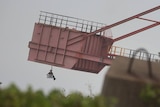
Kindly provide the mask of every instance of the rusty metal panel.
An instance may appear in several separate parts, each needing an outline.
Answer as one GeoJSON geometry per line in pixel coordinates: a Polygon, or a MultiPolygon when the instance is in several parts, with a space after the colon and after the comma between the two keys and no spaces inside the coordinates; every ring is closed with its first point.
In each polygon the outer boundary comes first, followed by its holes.
{"type": "Polygon", "coordinates": [[[78,60],[78,61],[73,68],[73,69],[78,70],[89,72],[95,73],[99,73],[103,68],[106,64],[96,62],[83,59],[82,59],[78,60]]]}
{"type": "MultiPolygon", "coordinates": [[[[74,64],[75,63],[76,63],[78,59],[66,56],[65,55],[67,48],[71,50],[70,51],[74,50],[80,53],[82,44],[74,41],[75,40],[74,38],[80,35],[73,33],[70,34],[70,40],[68,35],[70,31],[65,29],[57,28],[59,27],[54,27],[47,25],[39,24],[35,24],[35,28],[33,34],[32,40],[29,44],[30,51],[29,54],[29,60],[38,62],[45,63],[52,65],[56,65],[63,66],[67,68],[72,68],[74,64]],[[71,47],[71,43],[75,45],[71,47]],[[79,48],[75,47],[78,45],[79,48]],[[66,59],[70,59],[66,61],[66,59]],[[72,38],[72,42],[71,40],[72,38]],[[68,64],[65,64],[66,63],[68,64]]],[[[83,39],[82,37],[81,39],[83,39]]]]}
{"type": "Polygon", "coordinates": [[[36,23],[35,26],[33,33],[32,39],[33,40],[29,42],[29,48],[30,48],[28,60],[46,64],[72,69],[84,71],[95,73],[98,73],[105,65],[110,64],[110,60],[106,59],[108,46],[112,45],[112,39],[107,38],[102,36],[91,36],[86,38],[86,33],[81,32],[74,29],[56,27],[56,26],[47,25],[38,23],[36,23]],[[107,42],[107,43],[111,45],[107,45],[105,44],[106,40],[110,42],[107,42]],[[105,52],[105,53],[102,52],[106,51],[105,52]]]}
{"type": "MultiPolygon", "coordinates": [[[[107,46],[111,46],[112,44],[112,39],[107,38],[98,36],[91,36],[89,37],[88,37],[84,40],[85,42],[82,48],[82,50],[83,54],[87,54],[99,57],[100,58],[107,58],[107,52],[108,54],[107,48],[110,48],[107,46]],[[108,45],[105,44],[108,43],[108,45]],[[107,40],[109,41],[106,41],[107,40]]],[[[75,65],[73,69],[85,71],[95,73],[97,73],[102,70],[104,66],[108,64],[106,62],[105,64],[103,63],[93,61],[89,61],[84,59],[80,59],[75,65]]]]}

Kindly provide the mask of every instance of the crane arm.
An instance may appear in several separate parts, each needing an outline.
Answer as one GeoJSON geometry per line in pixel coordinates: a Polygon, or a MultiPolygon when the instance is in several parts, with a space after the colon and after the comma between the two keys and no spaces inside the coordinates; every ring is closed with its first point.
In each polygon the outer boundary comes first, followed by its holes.
{"type": "MultiPolygon", "coordinates": [[[[137,18],[141,19],[139,17],[147,14],[157,10],[160,9],[160,5],[158,6],[153,8],[138,14],[130,17],[117,22],[107,26],[101,28],[88,34],[87,36],[91,36],[95,34],[106,30],[116,26],[124,23],[134,19],[137,18]]],[[[160,22],[155,21],[153,21],[157,23],[152,24],[154,25],[148,26],[146,27],[138,30],[133,33],[134,32],[132,32],[128,34],[127,35],[126,37],[130,36],[139,32],[146,30],[155,26],[159,25],[160,22]]],[[[118,37],[122,39],[125,38],[125,34],[123,37],[118,37]]],[[[121,40],[117,38],[113,41],[116,41],[121,40]]]]}
{"type": "Polygon", "coordinates": [[[148,29],[149,29],[156,26],[160,25],[160,22],[156,22],[156,23],[150,25],[137,30],[132,32],[119,37],[114,39],[113,42],[115,42],[123,39],[136,34],[148,29]]]}

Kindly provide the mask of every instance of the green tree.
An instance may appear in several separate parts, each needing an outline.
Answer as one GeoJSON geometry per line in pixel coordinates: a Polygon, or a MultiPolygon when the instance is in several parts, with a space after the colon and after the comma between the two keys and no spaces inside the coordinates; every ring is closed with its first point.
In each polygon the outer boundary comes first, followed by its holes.
{"type": "Polygon", "coordinates": [[[36,107],[49,107],[49,101],[47,101],[46,97],[43,92],[42,90],[39,90],[35,92],[35,98],[36,106],[34,107],[38,106],[36,107]]]}
{"type": "Polygon", "coordinates": [[[143,100],[146,105],[146,107],[160,107],[160,88],[156,87],[152,87],[154,86],[147,84],[149,85],[145,85],[147,86],[143,89],[142,90],[140,94],[140,97],[142,100],[142,102],[143,100]]]}
{"type": "Polygon", "coordinates": [[[52,106],[53,107],[64,107],[64,102],[65,98],[64,93],[63,91],[58,89],[55,89],[51,91],[48,96],[48,100],[50,104],[50,107],[52,106]]]}
{"type": "Polygon", "coordinates": [[[82,107],[94,107],[94,97],[87,96],[83,98],[82,103],[82,107]]]}
{"type": "Polygon", "coordinates": [[[1,99],[0,106],[3,107],[21,107],[21,99],[20,101],[22,93],[20,91],[17,87],[17,86],[12,83],[10,86],[3,90],[2,89],[0,93],[1,99]]]}
{"type": "Polygon", "coordinates": [[[78,92],[73,92],[66,96],[65,97],[64,91],[63,91],[59,89],[55,89],[51,91],[50,92],[48,95],[45,95],[42,90],[34,91],[33,90],[31,86],[28,87],[26,91],[23,91],[19,90],[17,86],[13,84],[10,84],[9,87],[2,89],[0,89],[0,107],[114,107],[113,105],[115,100],[109,99],[107,99],[101,96],[92,96],[94,97],[88,96],[83,96],[82,93],[78,92]]]}
{"type": "Polygon", "coordinates": [[[27,90],[28,91],[24,92],[23,102],[22,100],[23,104],[23,107],[33,107],[35,101],[34,97],[35,99],[35,94],[31,86],[28,86],[27,90]]]}
{"type": "Polygon", "coordinates": [[[83,95],[81,93],[77,92],[73,92],[67,96],[66,99],[65,103],[65,107],[81,107],[82,105],[83,95]]]}

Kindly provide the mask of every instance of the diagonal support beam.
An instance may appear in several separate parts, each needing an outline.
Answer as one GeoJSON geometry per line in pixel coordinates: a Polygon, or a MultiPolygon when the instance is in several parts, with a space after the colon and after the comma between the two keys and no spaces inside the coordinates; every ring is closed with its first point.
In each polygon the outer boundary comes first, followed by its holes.
{"type": "Polygon", "coordinates": [[[160,25],[160,22],[158,22],[150,25],[137,30],[130,33],[126,34],[114,39],[113,42],[115,42],[123,39],[136,34],[148,29],[149,29],[156,26],[160,25]]]}
{"type": "Polygon", "coordinates": [[[93,32],[88,34],[87,36],[91,36],[95,34],[106,30],[121,24],[129,21],[139,17],[147,14],[157,10],[160,9],[160,5],[158,6],[153,8],[138,14],[125,19],[117,22],[113,24],[106,26],[93,32]]]}

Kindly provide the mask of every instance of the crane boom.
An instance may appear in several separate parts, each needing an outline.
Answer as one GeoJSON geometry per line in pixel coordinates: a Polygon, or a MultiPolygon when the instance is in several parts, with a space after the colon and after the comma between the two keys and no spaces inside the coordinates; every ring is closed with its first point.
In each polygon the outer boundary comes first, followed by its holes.
{"type": "MultiPolygon", "coordinates": [[[[87,36],[91,36],[95,34],[106,30],[116,26],[124,23],[134,19],[137,18],[144,20],[145,19],[143,19],[139,17],[150,13],[159,9],[160,9],[160,6],[156,6],[158,7],[155,7],[146,11],[140,13],[136,15],[130,17],[117,22],[107,26],[103,27],[88,34],[87,36]]],[[[160,24],[160,22],[158,21],[151,21],[153,22],[157,22],[153,24],[153,25],[145,27],[145,28],[140,29],[134,32],[139,33],[140,32],[148,29],[156,26],[160,24]]],[[[122,36],[124,37],[119,37],[119,39],[117,38],[113,41],[117,41],[120,40],[129,36],[131,36],[136,33],[129,33],[129,34],[122,36]]],[[[152,20],[147,20],[150,21],[152,20]]]]}

